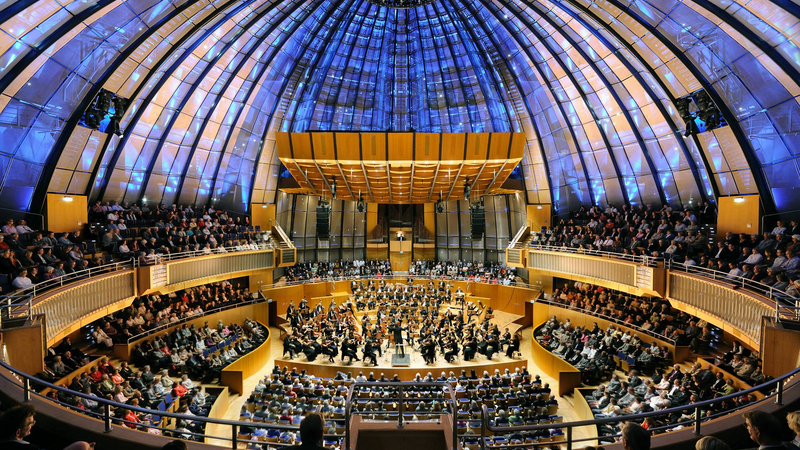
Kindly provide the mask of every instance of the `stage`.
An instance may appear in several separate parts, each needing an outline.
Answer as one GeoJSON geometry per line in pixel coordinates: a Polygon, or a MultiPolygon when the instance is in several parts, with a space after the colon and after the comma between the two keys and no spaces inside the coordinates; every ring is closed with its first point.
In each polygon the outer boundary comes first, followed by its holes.
{"type": "Polygon", "coordinates": [[[402,381],[408,381],[414,378],[418,372],[424,378],[429,371],[437,379],[443,370],[448,377],[451,370],[458,377],[463,369],[469,374],[470,370],[475,370],[479,376],[488,370],[492,375],[497,368],[502,372],[507,368],[511,371],[526,365],[527,361],[523,359],[515,359],[506,357],[505,352],[495,354],[492,360],[488,360],[485,356],[478,354],[473,360],[467,361],[457,357],[453,363],[447,363],[441,355],[437,355],[436,361],[432,364],[426,364],[420,352],[407,348],[406,355],[411,356],[407,366],[392,366],[392,357],[395,352],[394,346],[390,346],[389,351],[384,351],[382,355],[378,357],[378,365],[367,364],[363,361],[355,361],[350,365],[342,363],[338,356],[332,364],[326,356],[321,355],[312,362],[307,361],[305,356],[301,355],[293,359],[283,358],[275,358],[275,364],[282,366],[288,366],[290,370],[295,368],[299,371],[304,370],[309,374],[324,378],[333,378],[338,371],[346,374],[350,373],[354,379],[362,371],[366,377],[372,371],[377,379],[382,372],[390,380],[396,373],[402,381]]]}

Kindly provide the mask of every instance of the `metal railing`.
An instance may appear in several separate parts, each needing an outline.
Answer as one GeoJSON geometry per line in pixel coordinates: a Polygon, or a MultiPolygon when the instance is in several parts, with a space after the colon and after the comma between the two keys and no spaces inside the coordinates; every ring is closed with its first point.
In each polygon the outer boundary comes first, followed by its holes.
{"type": "MultiPolygon", "coordinates": [[[[628,422],[632,421],[639,422],[649,417],[653,418],[686,413],[693,414],[690,420],[685,420],[671,423],[667,426],[650,429],[651,432],[665,431],[679,426],[692,427],[695,435],[701,435],[703,422],[734,413],[745,407],[750,407],[755,404],[764,404],[773,398],[776,405],[783,405],[784,390],[793,388],[800,382],[800,378],[794,380],[787,387],[786,382],[790,380],[800,372],[800,367],[790,372],[774,379],[751,388],[728,395],[712,399],[640,414],[634,414],[564,423],[553,424],[509,426],[496,426],[491,424],[487,406],[483,404],[483,412],[480,443],[481,449],[486,449],[486,430],[495,433],[514,433],[543,430],[555,428],[566,429],[566,439],[563,443],[567,450],[572,450],[574,444],[580,442],[605,440],[620,437],[620,434],[602,436],[579,439],[573,439],[573,429],[577,427],[619,423],[623,421],[628,422]],[[705,416],[700,412],[716,403],[733,400],[738,397],[752,393],[766,391],[771,392],[763,398],[754,402],[709,416],[705,416]]],[[[543,443],[533,442],[502,445],[495,445],[491,448],[511,448],[550,446],[552,442],[543,443]]]]}
{"type": "Polygon", "coordinates": [[[676,341],[670,338],[665,335],[642,329],[639,325],[625,322],[617,318],[603,314],[598,313],[580,308],[573,307],[568,304],[551,300],[543,299],[539,299],[535,301],[564,309],[578,311],[585,314],[603,319],[613,323],[633,329],[639,332],[664,341],[677,345],[676,341]]]}
{"type": "MultiPolygon", "coordinates": [[[[75,391],[39,379],[10,367],[5,361],[0,361],[0,378],[21,389],[23,402],[28,402],[35,397],[54,402],[77,412],[85,413],[85,411],[75,406],[54,400],[36,391],[33,386],[71,395],[81,399],[88,399],[99,404],[97,410],[87,413],[87,415],[104,423],[104,432],[112,433],[114,429],[113,424],[132,425],[136,428],[155,429],[175,434],[175,430],[162,427],[149,420],[145,422],[130,422],[112,415],[112,409],[119,409],[128,410],[155,418],[169,418],[185,421],[189,423],[200,422],[207,424],[211,423],[231,427],[231,436],[210,436],[204,433],[180,432],[178,434],[211,439],[218,439],[230,442],[230,448],[236,449],[241,441],[247,443],[251,440],[239,438],[239,430],[245,427],[253,428],[272,429],[295,432],[300,428],[296,425],[288,425],[218,419],[195,415],[188,415],[139,407],[110,400],[104,398],[75,391]]],[[[284,446],[295,445],[291,443],[270,442],[270,445],[284,446]]]]}
{"type": "Polygon", "coordinates": [[[204,310],[201,314],[189,316],[185,316],[174,322],[168,323],[129,337],[126,342],[129,344],[134,341],[147,337],[173,327],[178,326],[189,321],[206,316],[231,309],[266,302],[272,301],[261,296],[259,298],[244,302],[233,303],[217,308],[209,310],[204,310]]]}
{"type": "Polygon", "coordinates": [[[738,276],[729,276],[727,272],[719,271],[709,268],[668,261],[666,267],[671,271],[682,272],[700,276],[714,280],[732,288],[733,290],[741,289],[758,295],[773,302],[770,306],[774,311],[774,317],[779,320],[784,319],[790,319],[797,320],[800,313],[800,298],[793,297],[784,290],[777,289],[772,286],[738,276]]]}
{"type": "Polygon", "coordinates": [[[251,243],[225,247],[220,247],[176,253],[157,253],[152,261],[148,261],[147,264],[142,263],[138,258],[134,259],[134,267],[146,266],[158,264],[195,257],[204,256],[222,255],[230,253],[275,249],[269,241],[260,241],[257,243],[251,243]]]}
{"type": "Polygon", "coordinates": [[[531,244],[529,250],[537,250],[561,253],[568,253],[580,255],[596,256],[630,262],[651,267],[655,266],[659,262],[664,260],[664,257],[643,256],[597,250],[591,249],[586,249],[578,247],[560,246],[555,246],[536,244],[531,244]]]}
{"type": "Polygon", "coordinates": [[[0,321],[6,319],[14,319],[29,318],[35,297],[53,289],[62,287],[68,284],[102,274],[110,273],[123,269],[133,267],[132,259],[124,261],[117,262],[78,271],[32,285],[31,287],[21,289],[0,297],[0,321]]]}
{"type": "MultiPolygon", "coordinates": [[[[371,280],[380,281],[386,281],[387,283],[402,284],[403,281],[408,279],[417,280],[427,280],[436,282],[441,280],[446,281],[453,281],[476,282],[475,280],[470,280],[469,277],[453,277],[444,275],[440,276],[416,275],[407,275],[397,276],[389,275],[379,278],[375,275],[366,275],[362,276],[350,276],[328,277],[317,279],[311,279],[281,282],[277,282],[270,285],[262,285],[259,291],[281,287],[313,283],[340,281],[367,281],[371,280]]],[[[506,285],[498,282],[497,285],[503,285],[511,287],[525,288],[540,291],[543,289],[540,285],[533,285],[519,281],[514,281],[513,284],[506,285]]],[[[483,284],[495,284],[482,281],[479,282],[483,284]]]]}
{"type": "MultiPolygon", "coordinates": [[[[123,408],[137,412],[160,417],[167,417],[196,422],[213,423],[231,427],[231,436],[207,436],[212,438],[230,441],[232,448],[236,448],[239,442],[243,442],[238,432],[243,427],[274,429],[296,431],[297,426],[213,419],[197,416],[185,416],[180,414],[131,406],[76,392],[60,386],[40,380],[30,375],[18,371],[1,360],[0,366],[16,376],[10,376],[0,370],[0,376],[22,389],[23,400],[28,401],[34,396],[44,397],[34,391],[32,385],[53,389],[60,392],[65,392],[80,398],[88,398],[102,405],[102,412],[94,414],[95,418],[102,420],[105,424],[106,431],[112,431],[114,422],[123,423],[125,421],[111,416],[111,408],[123,408]]],[[[771,381],[728,396],[648,413],[612,418],[591,420],[558,424],[558,428],[566,428],[567,432],[566,449],[571,450],[574,442],[603,439],[608,437],[588,438],[575,441],[571,440],[573,427],[618,422],[622,420],[635,420],[694,410],[696,414],[692,421],[680,422],[693,425],[696,434],[701,432],[701,422],[710,417],[702,417],[699,413],[700,409],[714,403],[755,392],[769,389],[775,391],[758,402],[774,398],[776,404],[783,404],[784,389],[793,387],[798,383],[795,379],[788,387],[784,384],[800,371],[800,367],[771,381]]],[[[486,448],[486,431],[503,432],[533,431],[548,428],[554,428],[553,424],[501,427],[489,424],[488,411],[484,405],[480,446],[486,448]]],[[[435,281],[442,280],[458,280],[469,281],[464,277],[440,277],[418,276],[412,278],[435,281]]],[[[346,411],[346,423],[349,425],[352,411],[352,388],[350,389],[346,411]]],[[[310,281],[305,280],[296,282],[284,283],[262,286],[261,290],[289,285],[304,284],[310,281]]],[[[333,280],[367,280],[375,277],[338,277],[333,280]]],[[[529,443],[525,444],[510,444],[514,447],[527,447],[545,445],[544,443],[529,443]]],[[[454,394],[451,388],[451,410],[455,416],[456,411],[454,394]]],[[[516,287],[522,287],[540,290],[539,286],[517,283],[516,287]]],[[[349,426],[345,435],[346,449],[350,449],[349,434],[349,426]]],[[[699,267],[684,268],[688,272],[702,273],[699,267]]],[[[458,441],[456,426],[457,421],[454,417],[454,442],[458,441]]],[[[154,425],[136,424],[143,427],[164,429],[154,425]]],[[[747,280],[741,280],[743,286],[753,287],[747,280]]],[[[711,418],[732,413],[735,409],[711,417],[711,418]]],[[[366,386],[380,386],[380,383],[368,382],[366,386]]],[[[400,424],[403,419],[401,413],[398,418],[400,424]]],[[[414,386],[421,386],[423,383],[414,383],[414,386]]],[[[673,428],[677,424],[671,424],[668,428],[673,428]]],[[[76,409],[70,404],[65,407],[76,409]]],[[[274,446],[282,443],[269,443],[274,446]]],[[[432,383],[435,385],[448,383],[432,383]]]]}
{"type": "Polygon", "coordinates": [[[357,382],[353,383],[349,386],[346,400],[345,417],[345,442],[344,449],[351,449],[351,438],[350,425],[351,419],[354,414],[363,415],[376,415],[375,411],[353,411],[353,394],[356,388],[362,388],[385,387],[397,389],[397,396],[381,397],[381,400],[397,400],[398,409],[397,414],[397,428],[404,428],[404,409],[406,401],[433,400],[437,398],[420,397],[404,397],[404,388],[413,386],[414,388],[427,387],[438,387],[448,394],[447,400],[450,407],[450,411],[425,411],[424,414],[429,415],[437,415],[450,414],[453,418],[452,422],[453,430],[453,450],[458,450],[457,427],[457,422],[455,416],[457,409],[456,404],[455,391],[449,382],[418,382],[414,381],[406,382],[384,382],[377,381],[373,382],[357,382]]]}

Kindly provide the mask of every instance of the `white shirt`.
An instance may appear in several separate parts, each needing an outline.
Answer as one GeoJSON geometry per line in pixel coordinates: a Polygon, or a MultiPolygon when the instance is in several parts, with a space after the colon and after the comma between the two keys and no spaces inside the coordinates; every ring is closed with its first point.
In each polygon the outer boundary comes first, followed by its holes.
{"type": "Polygon", "coordinates": [[[18,276],[13,280],[12,284],[15,288],[20,289],[24,289],[32,286],[33,284],[30,279],[31,278],[26,277],[18,276]]]}
{"type": "Polygon", "coordinates": [[[17,224],[16,229],[17,234],[21,234],[32,233],[35,231],[26,225],[18,225],[17,224]]]}

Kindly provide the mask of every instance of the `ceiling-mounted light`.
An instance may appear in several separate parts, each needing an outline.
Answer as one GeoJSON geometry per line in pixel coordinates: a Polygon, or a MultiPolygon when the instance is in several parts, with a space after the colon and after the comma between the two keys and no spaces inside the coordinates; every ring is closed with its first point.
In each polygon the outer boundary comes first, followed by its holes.
{"type": "Polygon", "coordinates": [[[362,196],[360,191],[359,190],[359,195],[356,207],[359,213],[363,213],[366,209],[366,205],[363,196],[362,196]]]}

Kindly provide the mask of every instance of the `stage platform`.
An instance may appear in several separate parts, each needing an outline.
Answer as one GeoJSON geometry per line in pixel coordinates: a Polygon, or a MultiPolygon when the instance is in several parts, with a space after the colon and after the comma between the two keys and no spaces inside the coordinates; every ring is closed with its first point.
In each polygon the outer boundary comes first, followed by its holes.
{"type": "Polygon", "coordinates": [[[382,372],[387,378],[391,378],[396,374],[404,381],[410,380],[418,373],[424,378],[429,371],[438,378],[443,370],[447,375],[451,370],[457,377],[464,369],[468,373],[474,369],[478,375],[482,375],[484,370],[493,374],[495,369],[503,371],[507,368],[513,372],[515,368],[528,365],[526,359],[514,359],[506,357],[505,353],[494,355],[493,360],[488,360],[482,355],[477,355],[472,361],[464,361],[460,358],[449,364],[439,356],[433,364],[427,365],[419,351],[415,350],[405,352],[409,358],[408,366],[393,366],[391,361],[395,349],[391,348],[389,352],[384,352],[382,356],[378,358],[378,365],[366,364],[362,361],[356,361],[351,365],[343,364],[338,357],[332,364],[327,358],[322,356],[310,363],[303,355],[293,359],[275,358],[275,364],[283,367],[296,368],[300,371],[305,369],[307,373],[324,378],[333,378],[337,372],[351,373],[354,378],[362,371],[367,377],[372,371],[377,379],[382,372]]]}

